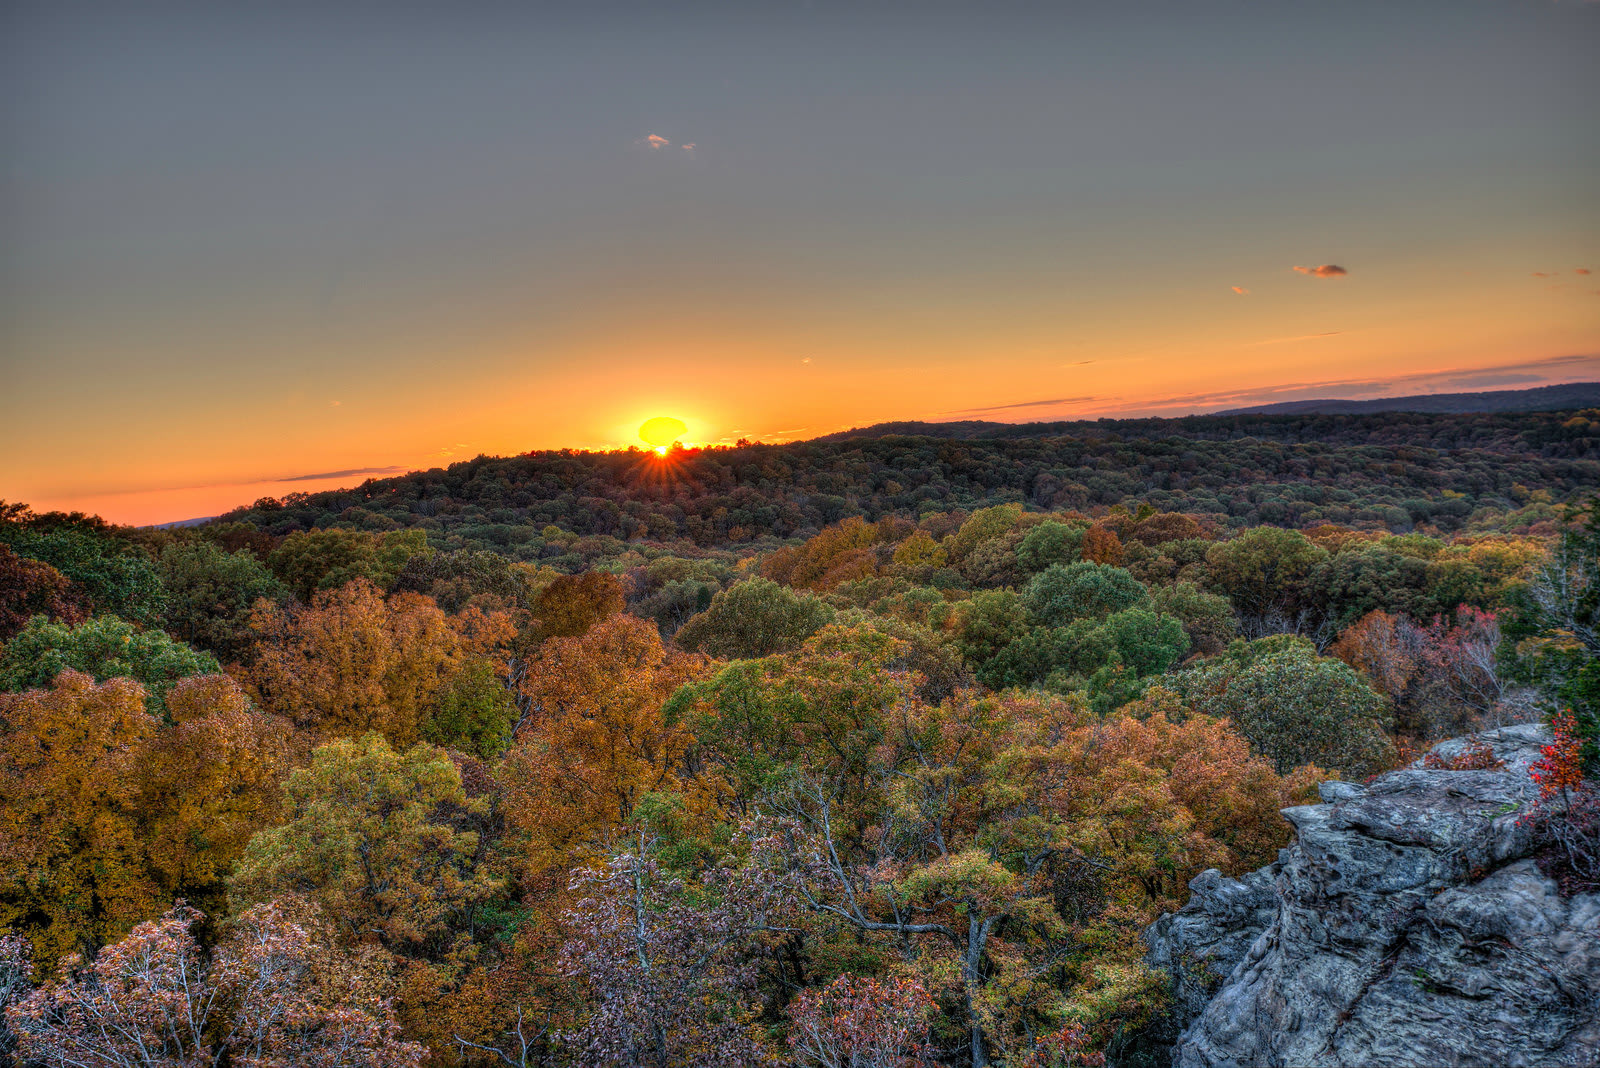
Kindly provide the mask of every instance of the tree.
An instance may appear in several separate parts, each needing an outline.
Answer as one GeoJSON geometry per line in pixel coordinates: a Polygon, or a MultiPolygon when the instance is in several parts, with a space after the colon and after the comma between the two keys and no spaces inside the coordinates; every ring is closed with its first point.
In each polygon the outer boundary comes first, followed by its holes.
{"type": "Polygon", "coordinates": [[[413,555],[430,553],[425,531],[418,529],[395,531],[380,534],[346,529],[326,529],[292,533],[267,556],[267,564],[300,601],[309,602],[317,591],[336,590],[355,579],[364,579],[380,589],[388,589],[413,555]]]}
{"type": "Polygon", "coordinates": [[[1029,529],[1017,546],[1016,555],[1018,565],[1025,574],[1034,575],[1056,564],[1067,565],[1080,560],[1086,527],[1048,520],[1029,529]]]}
{"type": "Polygon", "coordinates": [[[470,824],[484,816],[485,803],[466,797],[458,768],[440,751],[424,743],[397,754],[380,735],[370,733],[358,739],[339,739],[314,750],[310,767],[294,771],[283,786],[284,824],[258,832],[246,846],[229,886],[236,903],[261,903],[285,893],[303,893],[315,901],[352,942],[374,937],[392,953],[419,957],[440,955],[454,945],[460,931],[471,929],[474,911],[499,892],[500,884],[482,864],[486,844],[470,824]]]}
{"type": "Polygon", "coordinates": [[[1300,532],[1265,526],[1250,529],[1227,541],[1216,544],[1207,552],[1206,564],[1211,583],[1221,593],[1227,596],[1240,616],[1247,636],[1255,637],[1304,624],[1303,613],[1314,607],[1308,599],[1313,572],[1327,557],[1327,552],[1300,532]]]}
{"type": "Polygon", "coordinates": [[[766,578],[747,579],[715,594],[706,610],[688,621],[676,634],[675,641],[683,649],[725,659],[750,659],[792,650],[834,619],[834,610],[811,593],[799,594],[766,578]]]}
{"type": "Polygon", "coordinates": [[[1194,650],[1205,655],[1214,655],[1220,652],[1237,636],[1238,630],[1233,609],[1227,598],[1201,590],[1196,584],[1186,581],[1181,581],[1152,590],[1152,605],[1160,613],[1173,616],[1180,620],[1194,650]]]}
{"type": "Polygon", "coordinates": [[[16,555],[7,545],[0,543],[0,643],[9,640],[34,616],[43,616],[49,619],[67,623],[81,622],[85,615],[85,598],[59,570],[44,562],[16,555]]]}
{"type": "Polygon", "coordinates": [[[288,598],[288,591],[256,557],[245,551],[229,553],[210,541],[168,544],[155,559],[167,597],[163,619],[165,627],[184,641],[230,660],[242,660],[249,646],[248,622],[251,609],[258,599],[280,602],[288,598]]]}
{"type": "Polygon", "coordinates": [[[66,577],[83,597],[83,614],[111,613],[144,625],[158,622],[163,605],[163,592],[159,578],[145,553],[113,533],[113,529],[97,518],[57,513],[36,515],[24,506],[10,506],[0,501],[0,541],[17,555],[50,565],[66,577]]]}
{"type": "Polygon", "coordinates": [[[1540,684],[1551,707],[1569,709],[1574,719],[1573,734],[1579,741],[1585,766],[1592,771],[1600,765],[1600,496],[1595,496],[1568,513],[1560,536],[1521,599],[1519,615],[1508,636],[1525,643],[1524,670],[1540,684]]]}
{"type": "Polygon", "coordinates": [[[936,1005],[924,985],[915,978],[876,979],[845,974],[823,988],[802,991],[791,1004],[789,1044],[801,1064],[821,1068],[914,1068],[931,1049],[924,1036],[936,1005]]]}
{"type": "Polygon", "coordinates": [[[424,596],[404,592],[384,599],[370,583],[358,579],[338,589],[317,593],[309,605],[284,609],[262,601],[252,614],[251,628],[259,637],[259,652],[246,675],[260,704],[325,737],[349,737],[376,730],[399,748],[413,745],[459,671],[478,656],[509,639],[509,619],[472,610],[449,618],[424,596]]]}
{"type": "Polygon", "coordinates": [[[604,851],[616,829],[628,820],[640,798],[650,793],[678,791],[683,785],[683,759],[693,739],[680,720],[662,713],[668,696],[706,670],[705,658],[665,649],[654,626],[629,616],[612,616],[578,637],[550,639],[540,648],[522,684],[530,715],[519,727],[500,772],[509,823],[525,838],[524,865],[530,872],[579,863],[604,851]]]}
{"type": "Polygon", "coordinates": [[[247,1068],[271,1068],[290,1064],[312,1068],[419,1068],[423,1048],[399,1041],[383,990],[385,977],[372,955],[335,949],[316,915],[292,899],[258,906],[240,917],[212,960],[207,961],[192,931],[202,914],[181,904],[157,920],[148,921],[89,961],[69,961],[66,978],[37,990],[7,1012],[24,1057],[31,1062],[64,1066],[92,1065],[98,1068],[190,1068],[227,1063],[247,1068]]]}
{"type": "Polygon", "coordinates": [[[104,945],[156,914],[176,896],[221,899],[220,881],[254,829],[273,814],[272,798],[287,755],[283,722],[254,713],[230,679],[215,677],[184,680],[169,694],[170,725],[147,713],[144,689],[128,678],[97,684],[85,674],[63,671],[51,688],[0,698],[0,851],[0,921],[31,936],[40,961],[51,965],[64,953],[104,945]]]}
{"type": "Polygon", "coordinates": [[[1198,713],[1227,718],[1249,740],[1254,750],[1270,759],[1280,774],[1302,765],[1312,764],[1338,770],[1347,777],[1360,778],[1384,769],[1391,759],[1392,746],[1383,730],[1390,718],[1387,703],[1348,665],[1331,657],[1319,657],[1309,641],[1284,635],[1248,642],[1237,642],[1223,655],[1177,676],[1174,685],[1198,713]]]}
{"type": "Polygon", "coordinates": [[[1149,600],[1148,591],[1128,572],[1120,568],[1084,561],[1068,565],[1053,564],[1031,580],[1024,594],[1024,603],[1034,617],[1046,626],[1062,626],[1078,618],[1102,618],[1112,613],[1144,604],[1149,600]]]}
{"type": "Polygon", "coordinates": [[[133,679],[145,687],[150,713],[159,717],[165,713],[165,697],[175,683],[182,678],[221,671],[215,658],[179,642],[158,630],[140,630],[135,625],[111,616],[101,616],[78,625],[56,624],[37,616],[6,644],[0,660],[0,689],[14,691],[47,686],[63,671],[69,669],[90,674],[97,682],[116,677],[133,679]]]}
{"type": "Polygon", "coordinates": [[[538,635],[542,638],[555,637],[575,637],[584,633],[600,621],[622,612],[625,606],[625,599],[621,582],[615,576],[596,571],[588,571],[578,575],[565,575],[555,578],[540,592],[535,609],[538,635]]]}
{"type": "Polygon", "coordinates": [[[575,934],[562,951],[561,968],[587,990],[590,1010],[583,1022],[564,1037],[582,1065],[668,1068],[683,1064],[755,1065],[771,1063],[751,1029],[756,992],[751,942],[758,919],[747,885],[730,884],[725,873],[711,872],[712,880],[693,889],[664,870],[652,855],[655,843],[643,828],[635,836],[635,852],[612,854],[603,866],[576,871],[571,888],[580,897],[566,917],[575,934]]]}

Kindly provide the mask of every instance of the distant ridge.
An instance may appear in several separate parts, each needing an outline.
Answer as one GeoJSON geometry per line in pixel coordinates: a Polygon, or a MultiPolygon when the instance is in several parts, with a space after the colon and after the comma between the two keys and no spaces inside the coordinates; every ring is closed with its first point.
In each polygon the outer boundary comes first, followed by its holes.
{"type": "Polygon", "coordinates": [[[1318,399],[1286,402],[1221,411],[1213,414],[1226,415],[1364,414],[1389,411],[1446,414],[1501,412],[1557,411],[1600,406],[1600,382],[1585,382],[1523,389],[1464,393],[1414,395],[1366,400],[1336,399],[1318,399]]]}

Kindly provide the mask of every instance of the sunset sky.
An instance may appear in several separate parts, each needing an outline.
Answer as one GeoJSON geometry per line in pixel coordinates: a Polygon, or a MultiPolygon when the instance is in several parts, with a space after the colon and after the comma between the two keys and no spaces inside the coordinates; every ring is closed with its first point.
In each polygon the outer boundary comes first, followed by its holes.
{"type": "Polygon", "coordinates": [[[209,515],[257,498],[531,448],[632,446],[646,417],[678,417],[692,442],[798,438],[893,419],[1044,419],[1205,411],[1296,398],[1474,390],[1600,379],[1600,4],[1533,0],[1354,3],[750,3],[731,4],[298,4],[6,3],[0,18],[0,497],[142,523],[209,515]]]}

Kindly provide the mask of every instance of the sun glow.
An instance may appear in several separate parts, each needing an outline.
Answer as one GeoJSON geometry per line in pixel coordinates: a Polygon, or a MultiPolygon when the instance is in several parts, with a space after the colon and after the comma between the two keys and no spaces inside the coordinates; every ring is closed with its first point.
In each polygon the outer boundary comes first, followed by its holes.
{"type": "Polygon", "coordinates": [[[639,427],[639,438],[652,447],[659,456],[666,456],[671,446],[687,432],[687,425],[681,420],[674,417],[658,416],[647,420],[639,427]]]}

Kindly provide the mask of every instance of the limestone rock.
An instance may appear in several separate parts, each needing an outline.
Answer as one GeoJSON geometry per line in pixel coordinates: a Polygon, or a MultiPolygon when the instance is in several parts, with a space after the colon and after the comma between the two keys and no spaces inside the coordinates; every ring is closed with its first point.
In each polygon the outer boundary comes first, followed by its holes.
{"type": "MultiPolygon", "coordinates": [[[[1526,770],[1546,738],[1536,724],[1479,734],[1509,766],[1501,771],[1437,771],[1414,766],[1381,776],[1368,785],[1323,784],[1323,803],[1284,810],[1298,835],[1274,865],[1236,880],[1211,870],[1194,879],[1190,903],[1149,928],[1150,963],[1172,974],[1179,1036],[1172,1057],[1179,1068],[1231,1065],[1600,1065],[1600,894],[1564,898],[1526,855],[1530,841],[1516,818],[1537,795],[1526,770]]],[[[1465,743],[1459,740],[1437,748],[1448,759],[1465,743]]]]}

